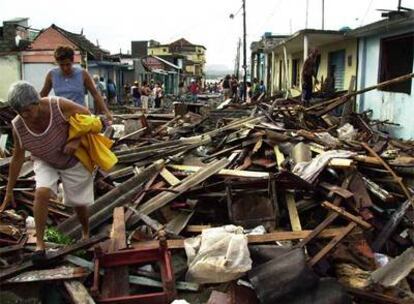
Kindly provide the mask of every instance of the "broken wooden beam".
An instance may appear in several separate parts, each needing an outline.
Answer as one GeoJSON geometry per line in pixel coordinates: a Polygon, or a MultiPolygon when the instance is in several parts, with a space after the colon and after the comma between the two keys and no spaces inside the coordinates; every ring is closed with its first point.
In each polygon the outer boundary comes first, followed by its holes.
{"type": "Polygon", "coordinates": [[[340,215],[340,216],[357,224],[363,228],[365,229],[369,229],[373,228],[371,224],[354,215],[339,207],[327,201],[326,201],[322,203],[322,206],[330,210],[335,212],[340,215]]]}
{"type": "MultiPolygon", "coordinates": [[[[279,231],[268,233],[261,235],[247,235],[248,240],[249,244],[256,244],[271,243],[277,241],[284,241],[304,239],[305,238],[312,233],[312,230],[304,230],[295,232],[291,231],[279,231]]],[[[339,235],[343,233],[346,228],[330,228],[324,230],[317,236],[318,238],[329,239],[339,235]]],[[[159,241],[144,241],[131,244],[132,248],[139,249],[150,248],[150,249],[159,247],[159,241]]],[[[175,240],[167,240],[167,244],[169,249],[184,249],[184,240],[177,239],[175,240]]]]}
{"type": "MultiPolygon", "coordinates": [[[[249,171],[243,170],[239,170],[223,169],[216,173],[220,176],[224,176],[246,178],[269,178],[269,174],[266,172],[249,171]]],[[[202,169],[203,167],[196,166],[178,165],[167,165],[167,167],[171,168],[171,169],[184,172],[190,174],[190,173],[194,173],[202,169]]]]}
{"type": "MultiPolygon", "coordinates": [[[[128,266],[118,266],[120,267],[111,268],[107,269],[102,279],[102,294],[106,297],[116,297],[127,296],[129,293],[128,270],[128,266]]],[[[113,212],[113,223],[110,238],[110,244],[108,250],[110,253],[119,251],[127,247],[126,241],[125,218],[124,207],[116,207],[113,212]]]]}
{"type": "Polygon", "coordinates": [[[379,252],[385,243],[386,242],[397,227],[406,213],[410,206],[413,202],[413,199],[409,199],[402,203],[400,207],[393,213],[391,217],[386,224],[378,234],[373,243],[372,246],[371,246],[374,252],[379,252]]]}
{"type": "Polygon", "coordinates": [[[357,225],[356,223],[352,222],[345,227],[343,231],[334,237],[327,245],[308,261],[308,264],[311,268],[315,265],[333,249],[337,246],[339,242],[349,234],[357,225]]]}
{"type": "Polygon", "coordinates": [[[65,281],[64,284],[66,290],[69,296],[72,303],[73,304],[95,304],[95,302],[88,292],[84,285],[80,282],[75,280],[70,280],[72,281],[65,281]]]}
{"type": "MultiPolygon", "coordinates": [[[[226,159],[222,159],[213,162],[208,165],[190,176],[182,180],[180,184],[170,189],[175,191],[173,192],[169,191],[165,191],[158,194],[139,207],[137,211],[142,214],[147,215],[161,208],[183,193],[187,191],[191,188],[197,185],[218,172],[226,166],[230,162],[226,159]]],[[[131,217],[131,221],[134,222],[133,217],[131,217]]],[[[139,220],[138,217],[135,221],[139,220]]]]}

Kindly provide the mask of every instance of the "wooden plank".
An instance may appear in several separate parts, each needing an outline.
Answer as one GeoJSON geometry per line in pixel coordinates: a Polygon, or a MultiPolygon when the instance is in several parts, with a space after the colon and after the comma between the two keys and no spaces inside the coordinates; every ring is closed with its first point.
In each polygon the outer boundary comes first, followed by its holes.
{"type": "MultiPolygon", "coordinates": [[[[261,235],[249,235],[247,236],[249,244],[255,244],[268,243],[278,241],[297,240],[305,238],[312,233],[312,230],[303,230],[294,232],[292,231],[278,231],[265,234],[261,235]]],[[[344,232],[346,228],[332,228],[330,229],[326,229],[320,233],[317,237],[326,239],[327,238],[332,238],[344,232]]],[[[148,249],[159,248],[159,241],[144,241],[142,242],[133,243],[131,246],[136,249],[148,249]]],[[[169,249],[184,249],[184,240],[180,239],[174,239],[172,240],[168,240],[167,243],[169,249]]]]}
{"type": "Polygon", "coordinates": [[[118,143],[119,142],[123,140],[127,139],[133,136],[138,134],[140,135],[146,131],[147,129],[147,127],[143,127],[145,128],[142,128],[127,134],[118,139],[118,143]]]}
{"type": "Polygon", "coordinates": [[[180,184],[172,189],[175,192],[165,191],[157,195],[139,207],[138,211],[143,214],[148,215],[153,212],[161,208],[180,195],[192,187],[197,185],[218,172],[226,166],[230,162],[226,159],[220,159],[222,160],[215,161],[198,171],[194,174],[182,180],[180,184]]]}
{"type": "Polygon", "coordinates": [[[357,225],[356,223],[352,222],[341,232],[341,233],[337,235],[321,250],[314,256],[309,260],[308,264],[311,268],[315,265],[333,249],[335,248],[337,244],[351,232],[357,225]]]}
{"type": "Polygon", "coordinates": [[[338,218],[338,214],[334,213],[330,213],[327,218],[323,221],[314,229],[312,231],[309,235],[302,240],[298,244],[293,247],[295,248],[302,248],[306,245],[313,239],[316,237],[325,229],[337,218],[338,218]]]}
{"type": "Polygon", "coordinates": [[[326,201],[322,203],[322,206],[337,213],[344,218],[349,220],[357,224],[363,228],[366,229],[371,229],[372,225],[369,223],[354,215],[339,207],[334,205],[327,201],[326,201]]]}
{"type": "MultiPolygon", "coordinates": [[[[118,297],[125,296],[129,294],[128,266],[122,266],[106,269],[105,274],[102,279],[102,294],[104,298],[111,297],[118,297]]],[[[111,253],[127,248],[126,241],[125,216],[124,207],[118,207],[114,209],[113,216],[113,223],[111,233],[110,246],[109,244],[108,252],[111,253]]]]}
{"type": "Polygon", "coordinates": [[[72,281],[65,281],[64,284],[65,288],[69,295],[72,303],[75,304],[94,304],[95,302],[88,292],[84,285],[78,281],[74,280],[72,281]]]}
{"type": "Polygon", "coordinates": [[[205,229],[211,228],[213,226],[209,225],[187,225],[185,231],[189,233],[200,233],[205,229]]]}
{"type": "Polygon", "coordinates": [[[89,275],[89,271],[81,267],[73,267],[63,266],[56,268],[52,269],[40,270],[29,271],[18,275],[12,278],[5,281],[5,283],[27,283],[32,282],[51,281],[72,279],[85,277],[89,275]]]}
{"type": "Polygon", "coordinates": [[[302,229],[299,216],[297,209],[296,204],[293,193],[287,192],[286,193],[286,201],[290,220],[292,231],[301,231],[302,229]]]}
{"type": "MultiPolygon", "coordinates": [[[[401,177],[397,176],[395,173],[387,163],[366,143],[362,142],[361,145],[379,161],[386,170],[390,173],[394,180],[394,181],[398,183],[406,196],[410,201],[412,197],[412,196],[410,192],[407,188],[403,182],[401,177]]],[[[414,209],[414,200],[411,201],[413,207],[414,209]]]]}
{"type": "MultiPolygon", "coordinates": [[[[222,176],[240,177],[253,178],[269,178],[269,174],[266,172],[258,172],[254,171],[240,170],[223,169],[219,171],[218,170],[217,175],[222,176]]],[[[168,167],[178,171],[183,171],[190,174],[190,173],[194,173],[202,169],[203,167],[196,166],[178,165],[168,165],[168,167]]]]}
{"type": "Polygon", "coordinates": [[[285,158],[278,145],[275,145],[274,148],[274,150],[276,158],[277,165],[279,169],[279,170],[283,167],[281,166],[282,162],[286,159],[285,158]]]}
{"type": "Polygon", "coordinates": [[[393,213],[391,217],[385,225],[377,235],[373,243],[372,244],[372,248],[375,252],[379,252],[384,245],[387,240],[388,240],[399,224],[407,211],[414,200],[413,199],[405,201],[394,213],[393,213]]]}
{"type": "Polygon", "coordinates": [[[171,173],[168,169],[164,167],[161,171],[160,174],[167,182],[171,186],[175,186],[179,184],[180,182],[180,180],[171,173]]]}
{"type": "Polygon", "coordinates": [[[351,167],[354,163],[355,162],[351,159],[335,158],[334,158],[329,161],[328,166],[329,167],[341,169],[345,168],[346,169],[351,167]]]}

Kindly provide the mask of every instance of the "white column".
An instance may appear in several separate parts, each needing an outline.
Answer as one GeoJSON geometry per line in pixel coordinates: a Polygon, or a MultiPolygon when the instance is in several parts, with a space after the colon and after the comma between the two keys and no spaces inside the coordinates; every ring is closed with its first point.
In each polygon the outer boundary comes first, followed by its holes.
{"type": "Polygon", "coordinates": [[[305,33],[303,40],[303,46],[304,62],[307,59],[308,55],[309,42],[308,41],[308,37],[305,33]]]}
{"type": "Polygon", "coordinates": [[[285,74],[286,92],[286,97],[290,96],[290,88],[291,88],[289,80],[288,62],[287,55],[287,49],[285,44],[283,45],[284,59],[284,64],[285,68],[284,70],[285,74]]]}
{"type": "Polygon", "coordinates": [[[276,79],[275,74],[275,54],[273,50],[272,52],[271,69],[271,77],[270,86],[271,84],[270,91],[272,95],[274,92],[274,84],[276,79]]]}

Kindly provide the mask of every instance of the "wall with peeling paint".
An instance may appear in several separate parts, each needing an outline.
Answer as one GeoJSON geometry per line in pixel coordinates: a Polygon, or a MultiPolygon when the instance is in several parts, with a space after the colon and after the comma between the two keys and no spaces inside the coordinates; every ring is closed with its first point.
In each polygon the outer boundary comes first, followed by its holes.
{"type": "MultiPolygon", "coordinates": [[[[414,139],[414,79],[412,82],[411,94],[399,93],[376,90],[371,91],[359,96],[357,100],[358,101],[359,111],[372,110],[373,114],[372,119],[387,120],[394,123],[400,124],[400,126],[388,126],[381,129],[388,132],[394,137],[406,139],[414,139]]],[[[402,28],[400,30],[359,38],[358,63],[358,90],[378,83],[379,68],[380,62],[380,42],[382,38],[390,37],[412,32],[413,28],[402,28]]]]}
{"type": "Polygon", "coordinates": [[[7,95],[9,88],[12,83],[21,79],[21,68],[20,61],[18,55],[12,54],[10,55],[6,55],[0,56],[0,79],[1,77],[0,86],[0,101],[7,101],[7,95]]]}

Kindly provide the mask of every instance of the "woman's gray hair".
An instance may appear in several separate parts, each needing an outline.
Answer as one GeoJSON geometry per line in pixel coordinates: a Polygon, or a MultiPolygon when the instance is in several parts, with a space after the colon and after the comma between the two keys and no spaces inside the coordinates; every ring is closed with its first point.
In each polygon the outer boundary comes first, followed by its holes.
{"type": "Polygon", "coordinates": [[[19,81],[12,84],[9,90],[8,95],[8,102],[11,107],[17,111],[21,110],[22,108],[32,104],[38,104],[40,100],[40,95],[36,90],[33,85],[28,82],[24,81],[19,81]]]}

